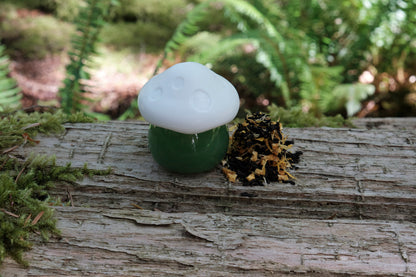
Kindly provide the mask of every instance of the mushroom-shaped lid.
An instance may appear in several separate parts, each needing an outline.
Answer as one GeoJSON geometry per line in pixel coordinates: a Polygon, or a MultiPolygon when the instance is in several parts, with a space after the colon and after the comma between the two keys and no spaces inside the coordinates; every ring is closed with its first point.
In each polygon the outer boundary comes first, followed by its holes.
{"type": "Polygon", "coordinates": [[[141,115],[151,124],[178,132],[188,134],[194,134],[203,132],[225,124],[233,120],[237,113],[239,108],[239,97],[237,92],[230,82],[201,64],[193,62],[183,62],[175,65],[148,81],[141,90],[138,97],[138,104],[141,115]]]}

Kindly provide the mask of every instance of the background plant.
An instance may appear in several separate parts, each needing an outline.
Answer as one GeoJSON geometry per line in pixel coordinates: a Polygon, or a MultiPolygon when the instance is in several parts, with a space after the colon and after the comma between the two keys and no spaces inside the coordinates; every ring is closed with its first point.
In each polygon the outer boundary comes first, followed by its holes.
{"type": "Polygon", "coordinates": [[[69,23],[63,22],[50,15],[36,16],[29,14],[25,15],[19,14],[16,6],[6,3],[2,3],[0,7],[0,34],[1,42],[7,46],[8,54],[15,59],[40,59],[50,55],[60,54],[63,51],[67,50],[70,40],[69,38],[73,31],[72,27],[69,23]]]}
{"type": "Polygon", "coordinates": [[[8,107],[15,108],[19,106],[21,97],[20,90],[17,86],[15,80],[8,76],[10,72],[9,69],[9,59],[5,52],[5,46],[0,44],[0,112],[4,110],[4,107],[8,107]]]}
{"type": "Polygon", "coordinates": [[[158,53],[162,50],[164,45],[172,35],[176,27],[183,19],[192,8],[197,1],[193,0],[171,0],[167,1],[161,0],[149,0],[145,1],[139,0],[118,0],[119,4],[112,9],[109,16],[109,20],[111,24],[107,24],[102,31],[102,41],[107,45],[121,49],[130,48],[137,51],[152,53],[158,53]]]}
{"type": "MultiPolygon", "coordinates": [[[[126,51],[147,57],[159,54],[174,33],[177,25],[182,25],[182,33],[178,32],[176,43],[167,53],[164,66],[186,60],[201,61],[231,81],[237,88],[247,109],[265,109],[267,104],[276,103],[280,106],[298,106],[317,115],[322,113],[333,114],[341,112],[345,115],[350,115],[361,109],[359,116],[372,115],[416,115],[416,102],[415,27],[416,2],[400,0],[343,0],[339,1],[321,0],[304,1],[268,0],[227,1],[179,0],[166,1],[156,0],[120,0],[120,5],[110,10],[108,14],[108,23],[102,27],[103,41],[98,45],[105,46],[107,55],[114,51],[126,51]],[[274,28],[278,36],[269,33],[274,28]]],[[[76,18],[85,0],[3,0],[0,4],[0,33],[9,26],[26,27],[29,23],[15,24],[24,20],[18,16],[13,24],[4,19],[9,19],[7,4],[14,7],[21,16],[28,13],[58,19],[55,23],[45,24],[45,32],[23,32],[21,28],[16,28],[20,40],[33,41],[20,47],[16,40],[2,39],[8,48],[9,54],[18,52],[25,57],[30,56],[30,44],[36,45],[39,52],[54,52],[53,47],[45,51],[51,41],[53,45],[63,45],[54,36],[54,27],[76,18]],[[41,40],[33,38],[25,39],[32,33],[42,38],[41,40]],[[18,45],[20,50],[14,50],[18,45]]],[[[4,32],[10,39],[14,32],[4,32]]],[[[33,20],[35,26],[38,20],[33,20]]]]}
{"type": "Polygon", "coordinates": [[[75,21],[77,31],[71,41],[72,47],[68,54],[69,54],[70,62],[66,67],[66,78],[63,82],[64,86],[59,92],[61,99],[61,106],[64,112],[68,114],[72,113],[76,111],[83,110],[86,106],[81,103],[87,99],[84,95],[86,85],[82,82],[89,79],[90,75],[86,69],[91,63],[91,55],[97,54],[95,46],[101,29],[105,23],[105,19],[112,4],[114,4],[114,1],[87,0],[85,3],[86,5],[80,12],[75,21]]]}
{"type": "MultiPolygon", "coordinates": [[[[227,1],[205,1],[195,7],[178,27],[175,33],[165,47],[165,57],[172,58],[179,54],[185,59],[206,63],[234,82],[244,96],[253,98],[260,97],[285,106],[300,106],[317,114],[342,112],[346,115],[351,115],[360,110],[362,101],[379,92],[377,84],[357,84],[360,74],[369,68],[376,68],[375,55],[380,48],[380,39],[376,39],[377,33],[382,33],[380,26],[391,26],[392,14],[397,26],[403,27],[396,30],[394,37],[403,43],[402,48],[415,42],[413,38],[404,33],[404,26],[416,12],[413,2],[395,1],[296,1],[247,1],[229,0],[227,1]],[[222,14],[222,30],[211,32],[213,14],[222,14]],[[401,18],[400,24],[397,24],[397,17],[401,18]],[[215,44],[215,47],[203,46],[215,44]],[[273,82],[272,89],[268,82],[273,82]]],[[[395,59],[413,51],[400,49],[392,55],[392,60],[383,64],[387,65],[395,59]]],[[[414,72],[414,66],[406,67],[409,70],[414,72]]]]}

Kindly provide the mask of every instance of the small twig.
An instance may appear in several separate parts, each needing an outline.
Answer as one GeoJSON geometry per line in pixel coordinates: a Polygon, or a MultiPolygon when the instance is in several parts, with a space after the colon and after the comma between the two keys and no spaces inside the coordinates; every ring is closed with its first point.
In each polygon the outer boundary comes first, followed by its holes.
{"type": "Polygon", "coordinates": [[[44,213],[44,211],[41,211],[34,219],[31,224],[34,225],[38,222],[43,215],[44,213]]]}
{"type": "Polygon", "coordinates": [[[131,205],[139,209],[142,209],[143,211],[143,208],[136,204],[132,203],[131,204],[131,205]]]}
{"type": "Polygon", "coordinates": [[[40,142],[40,141],[32,139],[28,133],[23,133],[22,135],[24,139],[24,143],[22,144],[26,144],[28,140],[29,141],[33,142],[37,144],[40,142]]]}
{"type": "Polygon", "coordinates": [[[26,218],[24,224],[25,227],[30,220],[32,215],[33,214],[29,214],[26,218]]]}
{"type": "Polygon", "coordinates": [[[69,200],[71,204],[71,207],[74,207],[73,200],[72,196],[68,188],[67,189],[67,193],[69,200]]]}
{"type": "Polygon", "coordinates": [[[100,153],[97,162],[101,164],[102,164],[104,160],[105,155],[110,144],[111,138],[112,138],[112,134],[110,131],[110,134],[106,136],[105,140],[100,153]]]}
{"type": "Polygon", "coordinates": [[[336,212],[334,213],[325,219],[330,220],[335,219],[337,217],[337,213],[336,212]]]}
{"type": "Polygon", "coordinates": [[[24,130],[34,127],[40,126],[41,124],[37,122],[37,123],[30,124],[26,126],[21,128],[23,130],[24,130]]]}
{"type": "Polygon", "coordinates": [[[18,148],[20,145],[16,145],[3,151],[2,154],[5,154],[10,152],[18,148]]]}
{"type": "Polygon", "coordinates": [[[2,208],[1,211],[8,215],[13,216],[11,217],[19,218],[20,216],[6,210],[2,208]]]}
{"type": "Polygon", "coordinates": [[[17,183],[20,177],[23,173],[26,168],[26,166],[24,166],[20,171],[15,180],[15,183],[17,183]]]}

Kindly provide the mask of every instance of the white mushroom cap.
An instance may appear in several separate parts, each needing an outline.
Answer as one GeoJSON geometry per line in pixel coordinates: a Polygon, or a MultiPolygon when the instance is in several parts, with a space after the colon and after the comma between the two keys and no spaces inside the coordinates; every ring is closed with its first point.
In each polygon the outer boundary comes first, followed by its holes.
{"type": "Polygon", "coordinates": [[[233,85],[224,78],[201,64],[193,62],[185,62],[174,65],[162,73],[154,77],[147,82],[141,90],[138,97],[138,104],[141,115],[151,124],[178,132],[188,134],[194,134],[203,132],[225,124],[233,120],[237,113],[239,108],[239,97],[237,92],[233,85]]]}

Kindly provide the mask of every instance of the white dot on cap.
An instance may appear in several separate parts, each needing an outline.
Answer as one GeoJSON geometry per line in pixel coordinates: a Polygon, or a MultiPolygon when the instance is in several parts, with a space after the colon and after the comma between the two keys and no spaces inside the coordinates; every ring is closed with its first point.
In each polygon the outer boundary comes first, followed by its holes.
{"type": "Polygon", "coordinates": [[[199,90],[194,91],[191,97],[191,107],[195,110],[199,112],[206,112],[210,110],[211,106],[211,99],[209,94],[203,90],[197,89],[199,90]]]}
{"type": "Polygon", "coordinates": [[[172,84],[172,88],[176,90],[182,89],[184,86],[184,78],[182,77],[177,77],[173,80],[172,84]]]}
{"type": "Polygon", "coordinates": [[[159,88],[156,88],[153,92],[149,94],[149,100],[152,101],[156,101],[160,99],[162,97],[163,93],[163,89],[161,87],[157,87],[159,88]]]}

